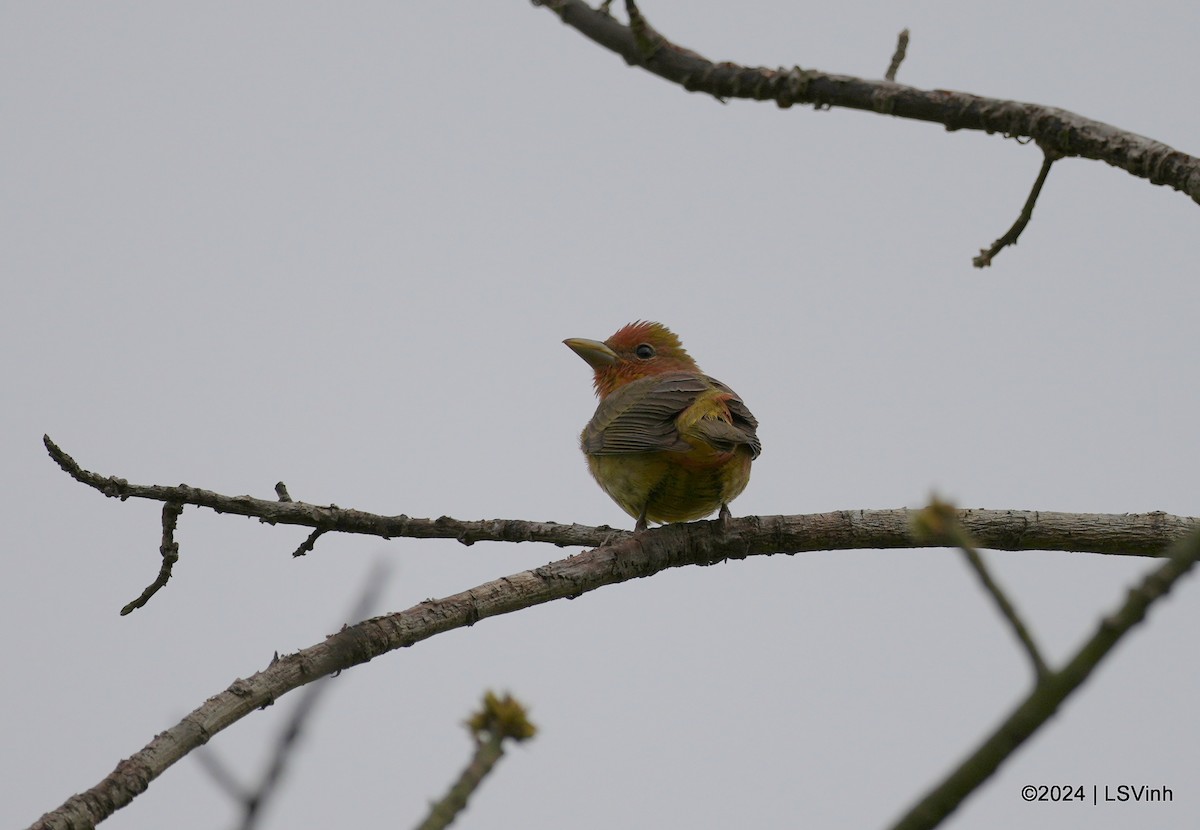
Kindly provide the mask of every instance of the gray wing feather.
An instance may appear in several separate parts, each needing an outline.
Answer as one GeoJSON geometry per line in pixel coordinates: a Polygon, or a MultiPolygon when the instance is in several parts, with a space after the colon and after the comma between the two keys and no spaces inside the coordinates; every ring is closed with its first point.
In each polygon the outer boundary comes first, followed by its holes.
{"type": "Polygon", "coordinates": [[[732,418],[732,424],[726,424],[720,421],[715,422],[705,421],[703,425],[715,424],[736,429],[738,436],[733,440],[733,444],[745,444],[751,449],[752,455],[756,459],[761,452],[761,443],[757,435],[758,422],[748,408],[732,389],[725,384],[713,378],[705,376],[713,385],[733,396],[725,402],[732,418]]]}
{"type": "MultiPolygon", "coordinates": [[[[728,387],[712,379],[685,373],[673,373],[631,382],[610,395],[601,404],[581,436],[584,452],[594,455],[672,451],[687,452],[692,446],[680,436],[675,425],[676,418],[713,384],[722,390],[734,394],[728,387]]],[[[739,444],[747,445],[756,457],[761,448],[756,435],[757,421],[737,396],[727,401],[734,423],[705,420],[700,426],[703,437],[717,447],[732,449],[739,444]]]]}

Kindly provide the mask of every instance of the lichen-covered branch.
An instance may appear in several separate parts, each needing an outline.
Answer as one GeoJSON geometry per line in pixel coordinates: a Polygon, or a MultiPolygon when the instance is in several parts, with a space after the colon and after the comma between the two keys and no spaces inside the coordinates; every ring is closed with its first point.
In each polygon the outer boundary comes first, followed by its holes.
{"type": "Polygon", "coordinates": [[[781,108],[805,103],[821,108],[841,107],[942,124],[949,130],[967,129],[1031,139],[1044,149],[1065,157],[1076,156],[1105,162],[1155,184],[1166,185],[1185,194],[1200,204],[1200,160],[1165,144],[1059,108],[940,89],[926,90],[882,80],[871,80],[812,69],[748,67],[729,62],[714,62],[670,41],[651,26],[642,11],[627,26],[613,16],[580,0],[533,0],[556,13],[563,22],[628,62],[691,91],[703,92],[722,100],[737,98],[775,101],[781,108]]]}

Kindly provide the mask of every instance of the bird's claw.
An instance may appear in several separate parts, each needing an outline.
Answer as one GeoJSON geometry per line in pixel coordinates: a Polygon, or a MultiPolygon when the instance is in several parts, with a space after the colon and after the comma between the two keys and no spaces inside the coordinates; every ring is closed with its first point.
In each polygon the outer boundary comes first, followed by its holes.
{"type": "Polygon", "coordinates": [[[732,521],[732,516],[730,511],[728,505],[723,503],[720,508],[718,516],[719,521],[722,523],[722,530],[727,533],[730,529],[732,521]]]}

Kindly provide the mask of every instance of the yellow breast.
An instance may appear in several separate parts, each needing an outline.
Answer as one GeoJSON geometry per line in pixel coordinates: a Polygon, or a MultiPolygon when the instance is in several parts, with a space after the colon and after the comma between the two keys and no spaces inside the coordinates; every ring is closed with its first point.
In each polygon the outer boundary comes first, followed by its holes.
{"type": "Polygon", "coordinates": [[[684,453],[666,451],[618,455],[588,455],[589,468],[599,485],[635,520],[644,514],[649,521],[660,522],[690,521],[708,516],[741,493],[749,481],[752,456],[748,448],[740,447],[729,453],[716,453],[707,445],[684,453]]]}

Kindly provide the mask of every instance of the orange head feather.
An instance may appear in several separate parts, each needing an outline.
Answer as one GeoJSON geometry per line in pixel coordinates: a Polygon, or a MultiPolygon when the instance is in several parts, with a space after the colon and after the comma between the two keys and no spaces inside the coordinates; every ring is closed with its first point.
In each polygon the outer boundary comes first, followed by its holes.
{"type": "Polygon", "coordinates": [[[700,372],[699,367],[683,347],[678,337],[661,323],[638,321],[623,327],[604,342],[581,339],[569,339],[563,342],[594,368],[594,386],[601,399],[627,383],[642,378],[672,372],[700,372]]]}

